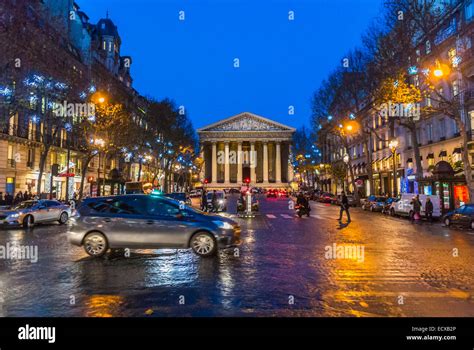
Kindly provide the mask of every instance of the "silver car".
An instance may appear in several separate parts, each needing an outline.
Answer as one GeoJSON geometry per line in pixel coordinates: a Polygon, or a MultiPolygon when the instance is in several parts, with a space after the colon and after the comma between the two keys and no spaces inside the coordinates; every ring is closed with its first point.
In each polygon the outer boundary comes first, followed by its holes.
{"type": "Polygon", "coordinates": [[[70,219],[69,241],[74,245],[83,246],[87,254],[97,257],[105,254],[109,248],[114,249],[126,248],[133,249],[176,248],[190,248],[198,255],[206,257],[216,254],[218,248],[228,248],[240,244],[240,228],[238,224],[230,219],[215,215],[206,214],[162,195],[144,195],[136,194],[104,197],[88,198],[78,205],[75,216],[70,219]]]}
{"type": "Polygon", "coordinates": [[[29,229],[38,223],[42,223],[58,221],[61,224],[65,224],[71,215],[71,211],[70,207],[56,200],[28,200],[17,205],[8,210],[0,210],[0,225],[4,227],[9,227],[22,226],[29,229]]]}

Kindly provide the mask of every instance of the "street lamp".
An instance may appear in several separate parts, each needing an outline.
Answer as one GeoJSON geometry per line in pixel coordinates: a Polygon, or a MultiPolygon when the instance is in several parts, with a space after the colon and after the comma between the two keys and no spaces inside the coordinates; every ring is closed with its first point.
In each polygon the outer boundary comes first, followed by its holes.
{"type": "Polygon", "coordinates": [[[348,176],[349,168],[349,163],[350,159],[348,154],[346,153],[343,157],[343,162],[345,163],[346,167],[346,189],[348,192],[349,188],[348,182],[349,174],[348,176]]]}
{"type": "Polygon", "coordinates": [[[396,150],[398,146],[398,140],[396,139],[392,139],[389,143],[389,147],[391,151],[392,155],[393,167],[393,195],[396,196],[397,194],[397,175],[396,156],[396,150]]]}

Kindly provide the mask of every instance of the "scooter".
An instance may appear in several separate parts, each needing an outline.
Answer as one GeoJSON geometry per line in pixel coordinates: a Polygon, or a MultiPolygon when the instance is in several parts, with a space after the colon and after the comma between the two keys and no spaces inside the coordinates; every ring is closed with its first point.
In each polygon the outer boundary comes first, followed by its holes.
{"type": "Polygon", "coordinates": [[[299,218],[300,216],[300,219],[303,215],[307,215],[308,218],[310,215],[310,208],[302,205],[297,205],[296,207],[295,205],[296,212],[299,218]]]}

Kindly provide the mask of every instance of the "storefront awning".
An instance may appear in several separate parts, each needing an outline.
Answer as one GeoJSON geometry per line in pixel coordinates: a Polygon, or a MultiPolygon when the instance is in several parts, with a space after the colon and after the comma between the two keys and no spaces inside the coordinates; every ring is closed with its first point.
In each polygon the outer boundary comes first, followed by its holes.
{"type": "Polygon", "coordinates": [[[456,148],[453,150],[453,154],[460,154],[462,153],[462,149],[463,148],[460,147],[456,148]]]}
{"type": "Polygon", "coordinates": [[[429,153],[427,157],[427,159],[434,159],[434,153],[429,153]]]}
{"type": "Polygon", "coordinates": [[[447,157],[447,151],[442,151],[439,153],[439,157],[447,157]]]}

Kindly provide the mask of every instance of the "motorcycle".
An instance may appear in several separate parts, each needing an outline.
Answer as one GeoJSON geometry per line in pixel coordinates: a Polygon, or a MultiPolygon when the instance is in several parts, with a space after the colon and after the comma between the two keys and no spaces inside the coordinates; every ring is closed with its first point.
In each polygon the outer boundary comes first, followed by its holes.
{"type": "Polygon", "coordinates": [[[300,216],[300,219],[303,215],[307,215],[308,218],[310,215],[310,208],[302,205],[297,205],[296,207],[295,205],[296,212],[299,218],[300,216]]]}

